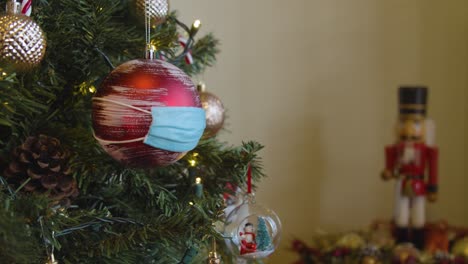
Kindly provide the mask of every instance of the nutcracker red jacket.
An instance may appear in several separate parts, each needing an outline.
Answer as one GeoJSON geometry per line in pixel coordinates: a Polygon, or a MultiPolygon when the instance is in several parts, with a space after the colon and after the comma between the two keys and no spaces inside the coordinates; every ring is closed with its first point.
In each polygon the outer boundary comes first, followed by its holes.
{"type": "Polygon", "coordinates": [[[417,196],[418,195],[423,195],[427,192],[437,192],[438,178],[438,149],[435,147],[430,147],[423,143],[412,143],[400,142],[393,145],[387,146],[385,150],[386,158],[386,169],[396,174],[396,176],[403,176],[403,186],[405,185],[406,181],[411,180],[417,185],[413,184],[413,188],[417,196]],[[409,147],[414,149],[414,161],[404,164],[402,161],[404,150],[409,147]],[[424,182],[426,171],[427,168],[428,179],[426,185],[424,182]]]}

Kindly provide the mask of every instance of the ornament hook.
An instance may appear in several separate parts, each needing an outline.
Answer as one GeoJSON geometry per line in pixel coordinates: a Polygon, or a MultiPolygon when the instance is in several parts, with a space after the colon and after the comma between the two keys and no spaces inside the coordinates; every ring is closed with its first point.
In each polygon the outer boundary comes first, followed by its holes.
{"type": "Polygon", "coordinates": [[[155,57],[156,49],[154,45],[148,44],[146,45],[145,58],[145,59],[149,59],[150,60],[155,59],[155,57]]]}
{"type": "Polygon", "coordinates": [[[21,3],[16,1],[17,0],[9,0],[6,5],[6,13],[9,14],[20,14],[21,12],[21,3]]]}
{"type": "Polygon", "coordinates": [[[148,15],[149,5],[149,0],[145,0],[145,36],[146,44],[145,55],[145,59],[151,60],[155,58],[155,53],[156,49],[154,45],[151,44],[151,19],[149,13],[148,15]]]}

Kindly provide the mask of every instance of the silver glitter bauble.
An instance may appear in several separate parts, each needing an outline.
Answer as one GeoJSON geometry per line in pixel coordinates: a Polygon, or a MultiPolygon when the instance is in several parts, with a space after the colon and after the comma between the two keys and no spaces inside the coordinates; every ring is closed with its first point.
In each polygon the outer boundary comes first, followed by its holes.
{"type": "Polygon", "coordinates": [[[146,5],[147,16],[150,18],[151,26],[155,26],[163,23],[166,19],[169,14],[169,0],[134,0],[135,15],[138,19],[144,23],[145,15],[145,7],[146,5]]]}
{"type": "Polygon", "coordinates": [[[0,54],[1,66],[4,68],[11,68],[16,71],[27,71],[39,65],[44,56],[46,48],[46,42],[43,31],[41,29],[30,17],[19,14],[7,14],[0,16],[0,54]]]}

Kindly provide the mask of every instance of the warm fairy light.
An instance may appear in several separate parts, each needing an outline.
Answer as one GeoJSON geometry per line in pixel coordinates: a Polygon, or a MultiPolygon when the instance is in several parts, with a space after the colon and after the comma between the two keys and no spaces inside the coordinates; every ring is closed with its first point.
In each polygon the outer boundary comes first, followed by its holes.
{"type": "Polygon", "coordinates": [[[200,154],[196,152],[194,154],[193,152],[193,157],[196,157],[200,154]]]}
{"type": "Polygon", "coordinates": [[[188,161],[192,167],[196,166],[196,160],[194,159],[192,159],[188,161]]]}
{"type": "Polygon", "coordinates": [[[194,203],[190,201],[189,204],[189,205],[193,206],[194,204],[194,203]]]}
{"type": "Polygon", "coordinates": [[[92,85],[92,87],[91,85],[88,89],[90,93],[95,93],[96,91],[96,87],[92,85]]]}
{"type": "Polygon", "coordinates": [[[198,176],[195,180],[196,185],[197,184],[201,184],[201,178],[199,177],[198,176]]]}
{"type": "Polygon", "coordinates": [[[197,19],[197,20],[194,21],[193,26],[196,30],[197,29],[201,26],[201,21],[197,19]]]}
{"type": "Polygon", "coordinates": [[[8,74],[6,72],[2,72],[2,76],[6,76],[8,74]]]}
{"type": "Polygon", "coordinates": [[[198,19],[194,21],[190,30],[190,36],[193,37],[198,31],[201,25],[200,19],[199,21],[198,19]]]}

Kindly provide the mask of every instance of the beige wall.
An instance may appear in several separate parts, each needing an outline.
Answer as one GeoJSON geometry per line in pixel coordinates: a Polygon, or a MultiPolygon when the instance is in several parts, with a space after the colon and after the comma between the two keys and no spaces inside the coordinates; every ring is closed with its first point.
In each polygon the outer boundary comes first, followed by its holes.
{"type": "Polygon", "coordinates": [[[248,139],[257,140],[267,146],[262,153],[268,178],[261,183],[257,194],[260,202],[276,210],[283,221],[284,229],[283,247],[272,259],[271,263],[291,263],[295,256],[289,253],[286,248],[294,236],[308,240],[319,227],[331,231],[366,227],[374,218],[391,217],[393,183],[383,183],[378,176],[383,166],[383,146],[393,141],[392,127],[397,115],[396,93],[398,84],[425,84],[430,87],[429,114],[438,123],[437,142],[441,149],[440,172],[440,199],[437,204],[429,206],[429,219],[446,219],[455,224],[468,224],[467,188],[468,110],[466,106],[468,99],[468,1],[464,0],[296,0],[292,1],[276,0],[187,1],[173,0],[172,7],[180,11],[181,18],[187,22],[199,17],[203,23],[202,33],[212,31],[222,42],[218,65],[195,79],[204,79],[211,91],[221,97],[229,112],[229,133],[224,133],[221,138],[235,144],[248,139]]]}

